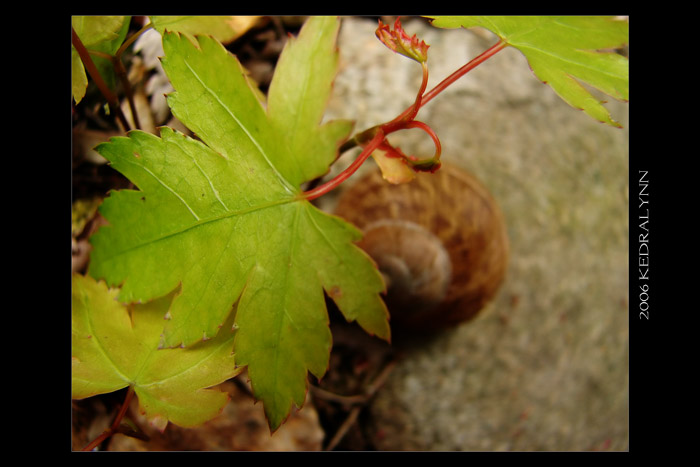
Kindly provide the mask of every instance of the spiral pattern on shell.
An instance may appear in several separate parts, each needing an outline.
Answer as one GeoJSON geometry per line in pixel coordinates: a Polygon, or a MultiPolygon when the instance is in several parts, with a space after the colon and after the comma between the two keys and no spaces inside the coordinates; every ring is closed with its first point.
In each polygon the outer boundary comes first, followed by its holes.
{"type": "Polygon", "coordinates": [[[505,277],[508,257],[508,241],[503,216],[495,200],[484,186],[472,175],[456,166],[445,165],[434,174],[420,174],[410,183],[393,185],[383,180],[380,171],[373,171],[359,180],[343,193],[334,212],[364,231],[364,238],[357,244],[372,257],[387,280],[388,288],[385,299],[391,315],[392,325],[424,331],[448,327],[474,318],[495,295],[505,277]]]}

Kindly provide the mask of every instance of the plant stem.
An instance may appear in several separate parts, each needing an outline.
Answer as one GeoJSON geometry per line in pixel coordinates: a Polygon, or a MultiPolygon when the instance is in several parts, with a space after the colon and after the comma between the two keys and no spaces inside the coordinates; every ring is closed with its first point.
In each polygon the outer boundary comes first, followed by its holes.
{"type": "Polygon", "coordinates": [[[300,195],[300,199],[312,200],[321,196],[327,193],[335,188],[348,178],[361,166],[374,150],[378,148],[384,140],[385,134],[380,128],[376,133],[353,163],[331,180],[311,190],[305,192],[300,195]]]}
{"type": "Polygon", "coordinates": [[[436,134],[431,127],[422,122],[413,120],[406,124],[405,128],[408,129],[413,128],[417,128],[421,129],[427,133],[431,138],[435,146],[435,153],[431,159],[432,160],[439,159],[441,152],[441,144],[439,139],[436,134]]]}
{"type": "MultiPolygon", "coordinates": [[[[458,79],[471,70],[506,47],[508,44],[501,40],[460,68],[450,75],[428,92],[424,94],[423,93],[427,84],[427,68],[424,63],[424,78],[420,92],[415,102],[397,117],[391,121],[381,125],[387,134],[392,132],[394,126],[396,126],[402,121],[406,121],[416,117],[419,108],[421,108],[446,88],[458,79]]],[[[340,147],[339,152],[342,153],[360,144],[356,136],[347,141],[340,147]]]]}
{"type": "Polygon", "coordinates": [[[133,121],[136,127],[140,129],[141,127],[138,115],[135,107],[131,85],[128,79],[127,73],[122,61],[121,58],[123,54],[134,41],[146,31],[152,27],[152,25],[149,21],[147,24],[131,36],[126,39],[111,59],[113,65],[116,73],[122,83],[132,114],[133,121]]]}
{"type": "MultiPolygon", "coordinates": [[[[439,140],[431,128],[421,122],[413,121],[419,109],[426,104],[462,76],[497,53],[508,45],[504,40],[498,42],[447,77],[430,91],[424,94],[428,79],[428,69],[425,62],[421,62],[423,69],[423,77],[420,89],[414,103],[394,119],[386,123],[369,129],[357,134],[340,146],[339,153],[346,151],[358,145],[364,145],[363,151],[351,165],[331,180],[322,185],[301,194],[302,199],[312,200],[332,190],[348,178],[361,166],[374,150],[381,146],[386,135],[402,129],[413,128],[421,128],[430,135],[436,146],[436,153],[433,158],[426,161],[418,161],[418,164],[425,162],[431,162],[440,157],[441,149],[439,140]],[[371,139],[368,143],[364,144],[368,139],[371,134],[371,139]]],[[[431,171],[437,170],[439,163],[431,167],[431,171]]]]}
{"type": "Polygon", "coordinates": [[[111,426],[108,428],[99,436],[82,449],[82,451],[91,451],[116,432],[129,406],[134,393],[134,387],[130,385],[127,391],[124,402],[121,407],[120,410],[111,426]]]}
{"type": "Polygon", "coordinates": [[[105,98],[110,106],[114,111],[126,131],[130,131],[130,127],[120,108],[117,97],[113,94],[102,78],[89,53],[73,28],[72,29],[72,43],[79,55],[86,69],[102,94],[105,98]]]}
{"type": "Polygon", "coordinates": [[[132,89],[127,74],[126,70],[121,60],[120,56],[115,56],[111,60],[116,73],[122,84],[131,112],[133,121],[136,128],[140,129],[141,127],[134,101],[132,89]]]}
{"type": "Polygon", "coordinates": [[[420,105],[423,106],[431,100],[451,84],[468,72],[486,60],[505,48],[508,44],[502,40],[499,41],[481,54],[457,70],[437,85],[430,91],[424,95],[420,105]]]}
{"type": "Polygon", "coordinates": [[[423,94],[427,86],[428,78],[428,68],[425,62],[421,62],[422,68],[422,82],[415,101],[413,105],[408,108],[392,121],[382,126],[386,133],[390,133],[393,125],[397,125],[401,122],[408,122],[413,120],[422,106],[423,94]]]}
{"type": "Polygon", "coordinates": [[[121,59],[121,56],[132,43],[142,34],[149,29],[152,28],[152,24],[153,23],[149,22],[135,33],[131,36],[127,38],[117,51],[115,57],[121,59]]]}

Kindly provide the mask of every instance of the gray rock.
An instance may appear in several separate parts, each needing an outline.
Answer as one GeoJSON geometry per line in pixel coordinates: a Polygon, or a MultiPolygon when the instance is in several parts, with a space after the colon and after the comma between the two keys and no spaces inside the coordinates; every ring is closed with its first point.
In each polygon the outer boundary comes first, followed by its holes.
{"type": "MultiPolygon", "coordinates": [[[[508,276],[497,297],[478,318],[407,350],[369,409],[369,430],[377,450],[507,451],[628,450],[628,362],[628,105],[611,100],[607,107],[625,129],[609,127],[568,106],[533,75],[524,57],[516,49],[506,49],[473,70],[422,109],[417,118],[433,127],[442,141],[444,159],[474,173],[491,191],[503,209],[512,248],[508,276]]],[[[327,117],[356,119],[356,131],[392,119],[413,102],[420,80],[420,65],[387,50],[375,37],[376,22],[358,18],[346,18],[339,37],[341,63],[327,117]]],[[[407,33],[416,33],[429,44],[430,88],[496,41],[490,33],[436,29],[421,21],[405,21],[407,33]]],[[[431,155],[434,148],[427,135],[403,133],[403,151],[431,155]]],[[[335,173],[354,156],[354,152],[336,164],[335,173]]],[[[331,210],[334,196],[327,196],[325,208],[331,210]]]]}

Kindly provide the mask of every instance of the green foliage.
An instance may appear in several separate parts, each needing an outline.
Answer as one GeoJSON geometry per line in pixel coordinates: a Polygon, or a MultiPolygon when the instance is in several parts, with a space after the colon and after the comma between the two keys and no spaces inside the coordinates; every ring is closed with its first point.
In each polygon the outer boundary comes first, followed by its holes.
{"type": "Polygon", "coordinates": [[[612,119],[607,111],[596,98],[576,80],[582,81],[618,100],[629,100],[629,78],[628,59],[616,53],[600,51],[620,47],[629,42],[629,25],[627,21],[601,16],[471,16],[463,17],[431,16],[433,25],[442,28],[474,27],[478,26],[488,29],[509,45],[515,47],[524,54],[536,76],[551,87],[563,99],[573,107],[581,109],[595,119],[616,126],[621,126],[612,119]]]}
{"type": "MultiPolygon", "coordinates": [[[[72,26],[82,41],[86,48],[111,55],[115,54],[125,39],[131,17],[125,16],[73,16],[72,21],[72,26]]],[[[72,93],[76,104],[80,102],[85,94],[88,82],[84,66],[76,50],[72,46],[71,57],[72,83],[72,93]]],[[[94,55],[93,60],[101,75],[109,86],[113,87],[116,80],[112,65],[107,59],[94,55]]]]}
{"type": "Polygon", "coordinates": [[[241,371],[234,365],[232,351],[234,334],[229,324],[214,338],[191,348],[158,350],[159,335],[162,331],[162,321],[172,299],[172,294],[144,304],[127,307],[115,300],[118,291],[107,287],[105,283],[96,281],[88,276],[74,275],[72,282],[72,398],[80,399],[133,386],[143,412],[150,422],[162,430],[169,420],[181,426],[196,426],[218,414],[228,400],[227,393],[214,389],[206,389],[234,376],[241,371]]]}
{"type": "Polygon", "coordinates": [[[321,212],[301,196],[300,183],[325,172],[351,127],[347,121],[319,125],[336,67],[335,39],[339,25],[336,19],[312,18],[282,52],[269,95],[267,112],[261,104],[238,60],[211,37],[199,36],[195,42],[176,33],[165,33],[163,66],[176,91],[167,99],[174,114],[204,142],[162,127],[160,138],[137,130],[98,146],[97,150],[140,189],[112,192],[99,209],[110,223],[91,238],[94,247],[88,272],[113,286],[120,285],[119,300],[126,303],[153,300],[180,287],[167,312],[161,347],[189,346],[216,335],[236,302],[234,354],[238,365],[247,366],[256,399],[262,400],[271,428],[276,430],[294,404],[301,407],[306,396],[307,370],[320,378],[327,368],[331,342],[323,291],[332,297],[346,318],[381,338],[389,339],[388,315],[379,294],[383,287],[381,277],[367,255],[354,245],[361,233],[340,219],[321,212]]]}

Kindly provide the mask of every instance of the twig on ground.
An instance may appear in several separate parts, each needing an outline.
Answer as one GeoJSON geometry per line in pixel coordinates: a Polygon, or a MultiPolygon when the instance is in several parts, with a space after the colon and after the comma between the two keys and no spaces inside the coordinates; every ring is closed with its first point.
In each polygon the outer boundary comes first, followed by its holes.
{"type": "Polygon", "coordinates": [[[334,394],[312,386],[315,395],[323,397],[327,399],[346,404],[355,404],[344,421],[334,435],[325,448],[326,451],[332,451],[340,442],[355,423],[361,411],[376,393],[384,384],[396,364],[395,359],[386,364],[379,374],[366,389],[363,394],[354,396],[342,396],[334,394]]]}

